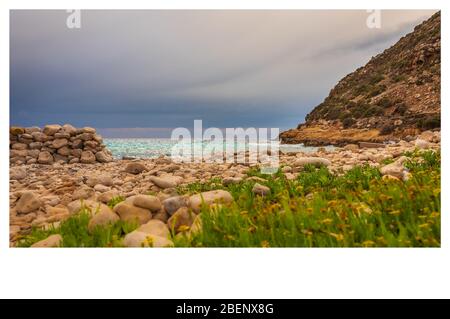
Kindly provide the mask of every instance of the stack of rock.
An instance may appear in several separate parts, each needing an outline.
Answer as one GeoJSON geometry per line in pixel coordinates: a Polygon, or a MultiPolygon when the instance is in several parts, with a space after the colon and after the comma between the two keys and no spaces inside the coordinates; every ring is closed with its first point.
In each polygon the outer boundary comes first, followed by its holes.
{"type": "Polygon", "coordinates": [[[106,147],[101,136],[97,134],[95,129],[90,127],[76,128],[69,124],[62,125],[47,125],[42,129],[38,127],[31,127],[27,128],[19,127],[10,127],[10,164],[51,164],[59,162],[62,163],[79,163],[90,164],[98,162],[105,163],[113,160],[111,152],[106,147]]]}

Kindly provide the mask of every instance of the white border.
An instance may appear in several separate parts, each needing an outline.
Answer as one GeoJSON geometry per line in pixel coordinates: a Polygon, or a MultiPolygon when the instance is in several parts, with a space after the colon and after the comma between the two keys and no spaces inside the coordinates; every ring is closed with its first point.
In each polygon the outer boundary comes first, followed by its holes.
{"type": "MultiPolygon", "coordinates": [[[[0,237],[0,297],[5,298],[251,298],[433,298],[450,297],[449,226],[447,184],[442,185],[442,248],[438,249],[154,249],[150,250],[130,249],[65,249],[51,250],[9,249],[9,212],[8,150],[9,102],[9,72],[0,72],[0,115],[2,155],[0,159],[1,166],[0,237]]],[[[2,1],[0,17],[0,70],[9,70],[9,9],[63,9],[67,8],[100,9],[134,9],[138,8],[171,9],[356,9],[374,8],[395,9],[442,9],[442,70],[446,70],[448,31],[448,2],[429,0],[425,2],[416,0],[407,2],[396,0],[358,1],[321,1],[307,2],[280,0],[245,1],[241,0],[225,1],[162,0],[152,1],[103,1],[99,0],[65,1],[50,0],[38,1],[22,1],[2,1]]],[[[443,158],[448,158],[448,131],[445,126],[448,118],[448,93],[444,90],[442,94],[442,148],[443,158]]],[[[447,165],[443,160],[442,167],[442,181],[450,181],[447,165]]],[[[449,88],[447,73],[443,72],[442,77],[443,88],[449,88]]]]}

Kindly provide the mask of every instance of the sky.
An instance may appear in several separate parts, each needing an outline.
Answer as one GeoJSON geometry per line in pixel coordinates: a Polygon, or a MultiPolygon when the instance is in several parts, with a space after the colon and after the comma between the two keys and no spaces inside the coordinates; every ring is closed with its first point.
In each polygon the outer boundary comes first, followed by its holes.
{"type": "Polygon", "coordinates": [[[203,127],[245,127],[290,129],[302,121],[307,114],[326,97],[331,89],[342,77],[368,62],[370,58],[386,49],[435,12],[427,10],[407,10],[381,11],[381,28],[368,28],[366,22],[370,12],[351,10],[316,11],[300,10],[226,10],[222,11],[200,10],[81,10],[81,28],[70,29],[65,22],[70,14],[63,10],[12,10],[10,14],[10,125],[41,126],[54,123],[96,127],[105,137],[169,137],[172,128],[179,127],[191,128],[195,119],[203,119],[203,127]]]}

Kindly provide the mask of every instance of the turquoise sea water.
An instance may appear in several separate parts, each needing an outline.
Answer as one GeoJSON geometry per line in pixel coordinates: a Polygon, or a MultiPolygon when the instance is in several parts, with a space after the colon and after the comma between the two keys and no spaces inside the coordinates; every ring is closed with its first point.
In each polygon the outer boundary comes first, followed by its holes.
{"type": "MultiPolygon", "coordinates": [[[[112,152],[114,158],[119,159],[125,156],[140,158],[155,158],[163,155],[170,156],[172,149],[177,143],[177,142],[167,138],[105,138],[104,141],[106,145],[112,152]]],[[[313,152],[317,150],[317,147],[306,147],[301,144],[293,145],[280,144],[280,150],[284,152],[296,152],[300,151],[307,152],[313,152]]],[[[212,144],[206,142],[202,142],[193,142],[199,150],[201,146],[205,147],[212,144]]],[[[235,143],[236,150],[245,150],[245,144],[235,143]]],[[[256,144],[249,144],[255,148],[256,144]]],[[[329,149],[333,147],[325,147],[329,149]]]]}

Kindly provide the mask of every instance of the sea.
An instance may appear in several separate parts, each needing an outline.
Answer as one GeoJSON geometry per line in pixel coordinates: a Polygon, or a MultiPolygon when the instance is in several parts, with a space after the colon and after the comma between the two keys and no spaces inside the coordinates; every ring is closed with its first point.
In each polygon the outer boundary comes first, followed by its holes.
{"type": "MultiPolygon", "coordinates": [[[[112,153],[115,159],[120,159],[124,157],[143,158],[156,158],[162,156],[171,156],[173,148],[177,145],[180,147],[179,141],[172,140],[169,138],[104,138],[104,143],[112,153]]],[[[218,143],[219,142],[197,141],[190,141],[192,150],[210,150],[212,147],[216,152],[221,151],[228,146],[225,141],[218,143]]],[[[302,144],[280,144],[279,149],[285,153],[301,151],[307,153],[316,151],[319,147],[313,147],[305,146],[302,144]]],[[[267,144],[256,144],[240,142],[235,142],[234,145],[236,151],[248,150],[252,147],[267,147],[267,144]]],[[[326,146],[325,149],[332,149],[334,146],[326,146]]]]}

